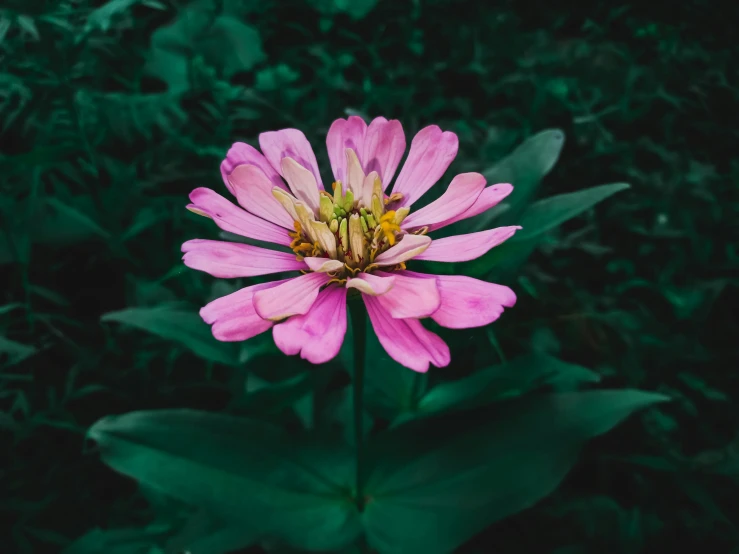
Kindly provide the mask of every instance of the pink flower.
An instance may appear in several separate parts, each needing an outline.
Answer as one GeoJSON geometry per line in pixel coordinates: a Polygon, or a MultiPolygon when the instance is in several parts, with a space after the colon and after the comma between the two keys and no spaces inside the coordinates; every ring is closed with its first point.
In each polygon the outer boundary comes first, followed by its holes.
{"type": "Polygon", "coordinates": [[[292,253],[237,243],[197,239],[182,244],[185,265],[222,278],[248,277],[292,271],[302,273],[294,278],[250,286],[209,303],[199,312],[219,341],[243,341],[272,328],[276,345],[287,355],[299,354],[312,363],[324,363],[338,355],[347,327],[346,294],[361,294],[379,341],[394,360],[416,371],[427,372],[430,363],[440,368],[450,363],[450,350],[439,336],[425,329],[420,320],[428,317],[445,327],[458,329],[488,325],[517,300],[511,288],[462,276],[427,275],[406,270],[406,263],[412,259],[445,262],[473,260],[512,236],[519,227],[506,227],[432,240],[428,233],[491,208],[512,191],[510,183],[487,186],[481,173],[457,174],[439,199],[414,212],[410,207],[440,179],[458,152],[458,136],[433,125],[423,129],[413,138],[408,156],[391,190],[387,192],[407,146],[400,122],[379,117],[367,125],[359,116],[336,120],[327,133],[327,148],[335,181],[328,192],[324,188],[313,151],[304,134],[294,128],[264,133],[258,138],[262,152],[244,143],[235,143],[220,166],[225,185],[238,201],[240,208],[210,189],[198,187],[190,195],[190,211],[212,218],[222,230],[289,248],[292,253]]]}

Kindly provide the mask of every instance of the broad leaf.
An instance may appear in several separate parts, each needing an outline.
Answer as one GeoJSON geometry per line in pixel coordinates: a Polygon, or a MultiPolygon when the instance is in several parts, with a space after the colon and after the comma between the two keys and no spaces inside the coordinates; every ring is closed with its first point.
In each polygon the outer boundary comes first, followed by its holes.
{"type": "Polygon", "coordinates": [[[593,187],[585,190],[553,196],[536,202],[527,208],[523,213],[518,224],[524,227],[509,240],[514,241],[522,241],[531,239],[548,231],[591,208],[596,204],[618,192],[630,188],[625,182],[593,187]]]}
{"type": "Polygon", "coordinates": [[[529,138],[520,145],[509,155],[488,170],[483,173],[489,183],[510,183],[514,186],[514,190],[504,203],[510,207],[501,217],[501,225],[508,225],[510,221],[515,222],[520,212],[534,196],[541,180],[553,167],[558,159],[564,143],[564,133],[556,128],[540,132],[529,138]]]}
{"type": "Polygon", "coordinates": [[[98,236],[105,239],[111,239],[110,233],[101,227],[87,215],[78,209],[68,205],[55,198],[47,198],[46,203],[50,205],[59,212],[60,216],[76,223],[81,227],[98,236]]]}
{"type": "Polygon", "coordinates": [[[367,502],[363,517],[370,545],[383,554],[422,552],[426,554],[447,554],[493,522],[531,506],[555,489],[575,462],[581,445],[590,438],[606,432],[635,411],[665,400],[666,396],[633,390],[613,390],[537,395],[501,403],[488,409],[405,424],[386,434],[368,448],[373,457],[366,485],[367,502]]]}
{"type": "Polygon", "coordinates": [[[212,6],[194,3],[182,10],[171,24],[158,28],[152,35],[151,43],[152,47],[146,67],[148,73],[163,80],[168,84],[170,93],[179,94],[186,91],[190,85],[190,61],[196,56],[201,55],[209,65],[219,70],[224,77],[228,78],[238,71],[247,71],[265,58],[259,33],[256,29],[228,15],[216,16],[211,10],[212,6]]]}
{"type": "Polygon", "coordinates": [[[543,354],[531,354],[511,361],[507,363],[478,371],[463,379],[440,384],[428,391],[418,402],[417,411],[419,415],[437,413],[453,409],[471,409],[480,407],[493,402],[520,395],[542,385],[549,385],[559,392],[574,390],[580,383],[594,383],[600,380],[599,375],[581,366],[564,362],[554,357],[543,354]]]}
{"type": "Polygon", "coordinates": [[[161,537],[161,530],[138,528],[105,530],[98,528],[94,528],[78,538],[64,549],[60,554],[164,554],[164,551],[156,547],[157,542],[161,537]]]}
{"type": "Polygon", "coordinates": [[[94,28],[99,28],[104,32],[110,28],[113,18],[117,15],[126,11],[133,5],[142,0],[111,0],[92,11],[88,16],[85,30],[88,31],[94,28]]]}
{"type": "Polygon", "coordinates": [[[237,72],[250,70],[253,66],[265,59],[265,55],[263,51],[259,33],[257,29],[232,17],[224,15],[217,18],[199,46],[199,50],[204,53],[207,61],[216,67],[220,68],[225,77],[230,77],[237,72]]]}
{"type": "Polygon", "coordinates": [[[93,425],[88,434],[98,443],[103,460],[114,469],[164,493],[207,512],[214,517],[256,531],[261,535],[274,537],[290,545],[313,550],[332,550],[350,544],[360,532],[359,519],[349,492],[354,479],[355,465],[350,451],[313,439],[291,436],[278,427],[252,420],[189,410],[167,410],[137,412],[102,419],[93,425]]]}
{"type": "Polygon", "coordinates": [[[196,312],[187,311],[180,308],[163,307],[153,308],[131,308],[105,314],[100,319],[105,322],[113,321],[136,327],[166,339],[178,342],[200,357],[210,361],[233,365],[238,364],[238,345],[218,341],[213,337],[207,324],[203,322],[196,312]]]}
{"type": "Polygon", "coordinates": [[[374,415],[388,419],[394,419],[398,413],[408,410],[415,405],[420,394],[426,387],[426,377],[403,366],[394,361],[380,344],[368,320],[366,338],[365,393],[365,405],[368,411],[374,415]]]}
{"type": "Polygon", "coordinates": [[[495,282],[506,282],[515,276],[517,270],[531,255],[539,245],[541,237],[537,237],[528,240],[516,241],[509,240],[495,247],[479,258],[463,264],[456,264],[455,269],[457,273],[477,278],[482,278],[495,282]]]}
{"type": "Polygon", "coordinates": [[[5,363],[8,365],[12,365],[18,363],[35,354],[37,351],[36,347],[17,342],[0,335],[0,362],[3,362],[3,358],[6,357],[5,363]]]}

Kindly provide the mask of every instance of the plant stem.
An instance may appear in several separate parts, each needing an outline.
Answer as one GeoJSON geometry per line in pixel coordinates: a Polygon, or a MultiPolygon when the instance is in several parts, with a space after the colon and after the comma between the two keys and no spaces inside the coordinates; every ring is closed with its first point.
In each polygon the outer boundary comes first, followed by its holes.
{"type": "Polygon", "coordinates": [[[356,500],[357,508],[362,512],[364,505],[363,484],[362,480],[363,466],[363,395],[366,337],[366,315],[363,303],[357,299],[349,303],[352,327],[354,352],[353,385],[353,420],[356,451],[356,500]]]}

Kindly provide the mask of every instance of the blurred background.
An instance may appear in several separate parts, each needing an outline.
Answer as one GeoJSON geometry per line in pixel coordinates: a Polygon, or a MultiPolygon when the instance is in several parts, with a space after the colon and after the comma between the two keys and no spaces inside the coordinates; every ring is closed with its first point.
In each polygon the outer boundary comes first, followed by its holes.
{"type": "Polygon", "coordinates": [[[520,301],[486,334],[469,334],[456,351],[497,361],[517,352],[541,352],[596,371],[605,387],[632,387],[664,392],[676,399],[590,444],[560,490],[535,507],[493,526],[459,551],[469,553],[651,553],[676,551],[739,552],[739,410],[736,403],[739,390],[738,126],[738,7],[691,0],[669,4],[596,1],[583,11],[534,0],[487,2],[464,0],[195,0],[5,0],[0,11],[0,406],[1,552],[57,554],[84,535],[68,552],[144,553],[140,533],[154,533],[155,509],[133,482],[112,472],[86,447],[86,427],[104,415],[139,409],[182,407],[221,410],[243,386],[243,367],[256,358],[257,383],[284,380],[297,362],[274,355],[271,338],[246,345],[215,344],[196,314],[199,306],[238,287],[183,268],[179,248],[186,239],[219,236],[211,221],[186,212],[187,194],[202,185],[224,193],[218,168],[230,144],[238,140],[255,144],[259,132],[293,126],[305,132],[326,171],[325,134],[333,119],[353,114],[401,119],[407,138],[430,123],[458,133],[461,152],[449,172],[488,171],[529,137],[545,129],[560,129],[566,139],[559,160],[535,193],[541,198],[607,183],[628,182],[631,186],[542,237],[512,270],[497,276],[516,291],[520,301]],[[178,324],[135,311],[162,306],[176,311],[178,324]],[[123,529],[103,551],[103,529],[123,529]]]}

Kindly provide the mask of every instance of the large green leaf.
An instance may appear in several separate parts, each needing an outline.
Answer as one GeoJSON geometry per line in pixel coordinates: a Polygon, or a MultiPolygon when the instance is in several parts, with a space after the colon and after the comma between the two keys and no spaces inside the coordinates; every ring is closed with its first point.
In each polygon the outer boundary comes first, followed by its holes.
{"type": "Polygon", "coordinates": [[[594,187],[581,191],[563,194],[537,201],[523,210],[515,223],[523,227],[509,240],[491,250],[479,258],[463,264],[455,264],[452,272],[456,272],[474,277],[483,278],[487,277],[498,280],[508,280],[540,244],[546,232],[593,207],[597,203],[629,187],[627,183],[616,183],[594,187]]]}
{"type": "Polygon", "coordinates": [[[391,419],[395,418],[399,412],[406,411],[415,405],[420,394],[426,387],[426,377],[399,364],[392,359],[381,345],[368,321],[366,336],[365,395],[365,404],[369,412],[376,416],[391,419]]]}
{"type": "Polygon", "coordinates": [[[175,341],[183,345],[197,355],[207,360],[232,365],[237,365],[239,361],[237,344],[217,341],[212,335],[208,326],[202,320],[197,313],[167,306],[150,308],[131,308],[105,314],[100,319],[105,322],[113,321],[133,326],[166,339],[175,341]]]}
{"type": "Polygon", "coordinates": [[[633,390],[612,390],[537,395],[505,402],[484,410],[407,423],[388,433],[369,448],[373,456],[366,486],[367,502],[363,517],[369,543],[382,554],[408,553],[447,554],[491,523],[531,506],[555,489],[575,462],[580,448],[586,440],[609,430],[635,411],[668,399],[661,395],[633,390]]]}
{"type": "Polygon", "coordinates": [[[103,460],[114,469],[168,495],[204,510],[214,517],[255,531],[260,535],[274,537],[290,545],[313,550],[332,550],[350,544],[360,532],[360,523],[350,492],[354,479],[355,466],[351,451],[319,440],[291,436],[278,427],[252,420],[189,410],[167,410],[136,412],[100,420],[92,426],[88,435],[98,443],[103,460]]]}
{"type": "Polygon", "coordinates": [[[500,400],[520,395],[542,385],[548,385],[560,392],[572,390],[582,383],[594,383],[600,380],[599,375],[581,366],[565,362],[545,354],[530,354],[500,365],[478,371],[465,378],[437,385],[427,392],[419,401],[417,407],[417,415],[431,414],[456,409],[472,409],[500,400]]]}
{"type": "Polygon", "coordinates": [[[38,351],[36,347],[17,342],[0,335],[0,362],[4,362],[8,365],[14,365],[33,355],[38,351]],[[6,357],[6,361],[2,359],[6,357]]]}
{"type": "Polygon", "coordinates": [[[217,69],[223,77],[228,78],[238,71],[247,71],[265,58],[259,33],[257,29],[229,15],[216,15],[211,4],[194,2],[182,9],[175,20],[168,25],[160,27],[152,34],[150,51],[146,67],[148,73],[165,81],[168,85],[170,94],[179,94],[189,89],[191,62],[194,56],[201,56],[212,67],[217,69]]]}
{"type": "Polygon", "coordinates": [[[500,245],[495,247],[479,258],[462,264],[455,264],[455,272],[477,278],[483,278],[496,282],[505,282],[511,279],[519,268],[529,257],[540,244],[540,236],[529,240],[515,241],[509,240],[500,245]]]}
{"type": "Polygon", "coordinates": [[[144,528],[133,528],[106,530],[94,528],[75,540],[63,550],[61,554],[164,554],[164,551],[155,546],[161,537],[161,530],[152,530],[144,528]]]}
{"type": "Polygon", "coordinates": [[[527,208],[523,213],[518,224],[524,227],[509,240],[514,241],[521,241],[533,238],[555,228],[566,221],[584,212],[603,200],[618,192],[630,188],[627,183],[616,183],[593,187],[585,190],[553,196],[536,202],[527,208]]]}
{"type": "Polygon", "coordinates": [[[515,187],[510,196],[506,198],[505,203],[509,207],[501,217],[502,225],[508,225],[511,221],[515,222],[521,210],[533,198],[541,180],[553,167],[558,159],[564,143],[564,133],[558,129],[548,129],[540,132],[529,138],[520,145],[510,154],[483,173],[489,183],[510,183],[515,187]]]}

